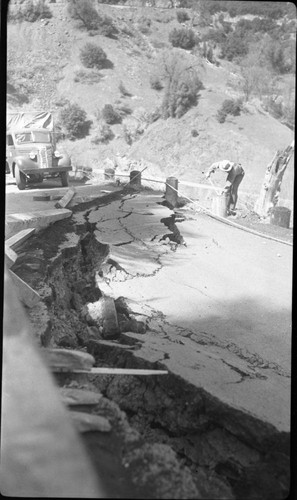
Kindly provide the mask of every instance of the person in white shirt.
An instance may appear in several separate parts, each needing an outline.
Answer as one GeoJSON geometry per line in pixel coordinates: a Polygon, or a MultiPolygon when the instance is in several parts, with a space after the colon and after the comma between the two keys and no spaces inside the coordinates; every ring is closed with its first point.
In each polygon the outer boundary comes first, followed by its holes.
{"type": "Polygon", "coordinates": [[[245,172],[243,168],[240,163],[232,162],[228,160],[221,160],[223,161],[216,162],[211,165],[206,173],[206,178],[210,178],[210,175],[218,169],[224,172],[228,173],[223,191],[228,196],[227,207],[228,214],[235,215],[235,211],[236,205],[238,198],[238,190],[239,186],[243,179],[245,172]]]}

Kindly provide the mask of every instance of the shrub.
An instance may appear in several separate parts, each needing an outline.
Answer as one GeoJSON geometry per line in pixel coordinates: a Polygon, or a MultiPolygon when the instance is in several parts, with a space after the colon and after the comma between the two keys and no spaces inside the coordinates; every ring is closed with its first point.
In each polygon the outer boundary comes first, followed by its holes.
{"type": "Polygon", "coordinates": [[[62,129],[64,129],[67,135],[70,139],[81,138],[86,136],[89,132],[91,121],[87,120],[87,116],[85,111],[76,104],[71,104],[71,103],[67,105],[60,111],[58,121],[62,129]]]}
{"type": "Polygon", "coordinates": [[[242,108],[242,101],[239,99],[228,99],[224,101],[222,105],[222,110],[228,114],[230,114],[234,116],[239,116],[242,108]]]}
{"type": "Polygon", "coordinates": [[[62,96],[58,98],[54,103],[55,106],[58,107],[63,107],[70,104],[70,102],[66,97],[62,96]]]}
{"type": "Polygon", "coordinates": [[[196,43],[196,38],[194,33],[193,30],[185,28],[181,28],[181,29],[174,28],[169,34],[169,40],[172,44],[175,47],[179,47],[183,49],[190,49],[194,47],[196,43]]]}
{"type": "Polygon", "coordinates": [[[130,145],[135,141],[139,139],[140,136],[144,133],[146,126],[146,124],[138,122],[132,118],[133,119],[129,118],[124,121],[123,126],[123,132],[124,140],[130,145]]]}
{"type": "Polygon", "coordinates": [[[190,108],[196,106],[198,101],[198,91],[203,88],[203,85],[195,71],[188,71],[180,72],[178,68],[174,70],[168,79],[162,103],[162,108],[163,118],[167,119],[168,117],[179,118],[185,114],[190,108]]]}
{"type": "Polygon", "coordinates": [[[131,96],[131,94],[125,87],[122,81],[120,81],[119,87],[118,87],[122,96],[131,96]]]}
{"type": "Polygon", "coordinates": [[[107,56],[104,50],[99,46],[95,44],[90,43],[86,43],[84,47],[80,51],[80,59],[83,65],[88,68],[95,68],[99,69],[103,68],[107,59],[107,56]]]}
{"type": "Polygon", "coordinates": [[[228,99],[223,102],[221,107],[218,111],[217,115],[217,119],[220,123],[224,123],[226,118],[228,114],[235,116],[239,116],[242,109],[242,103],[241,99],[228,99]]]}
{"type": "Polygon", "coordinates": [[[174,19],[171,13],[169,12],[156,11],[154,17],[155,21],[166,24],[170,22],[174,19]]]}
{"type": "Polygon", "coordinates": [[[190,17],[187,11],[183,10],[177,10],[176,15],[177,19],[179,23],[184,23],[186,21],[190,20],[190,17]]]}
{"type": "Polygon", "coordinates": [[[150,114],[150,123],[154,123],[156,121],[161,118],[162,114],[162,109],[159,107],[155,108],[150,114]]]}
{"type": "Polygon", "coordinates": [[[162,106],[162,116],[166,119],[169,117],[178,118],[185,114],[189,109],[197,104],[199,95],[199,91],[204,87],[198,74],[198,66],[201,62],[197,59],[195,64],[196,68],[193,67],[193,61],[191,56],[187,54],[181,54],[181,52],[176,50],[170,50],[162,54],[158,63],[159,73],[165,86],[163,95],[162,106]]]}
{"type": "Polygon", "coordinates": [[[120,114],[115,110],[111,104],[107,104],[103,107],[102,112],[102,118],[104,119],[107,124],[111,124],[120,123],[122,120],[122,118],[120,114]]]}
{"type": "Polygon", "coordinates": [[[151,19],[144,16],[143,16],[138,19],[137,23],[139,31],[140,31],[145,34],[148,33],[149,33],[151,24],[151,19]]]}
{"type": "Polygon", "coordinates": [[[89,32],[89,34],[94,35],[98,30],[100,34],[108,37],[112,37],[117,34],[117,30],[113,23],[112,18],[108,16],[99,14],[95,8],[91,0],[68,0],[67,11],[71,18],[82,22],[82,24],[89,32]]]}
{"type": "Polygon", "coordinates": [[[236,58],[246,56],[248,52],[248,44],[245,40],[240,33],[232,32],[222,46],[222,50],[221,57],[231,61],[236,58]]]}
{"type": "Polygon", "coordinates": [[[150,85],[152,89],[157,90],[162,90],[164,86],[159,76],[155,75],[151,75],[150,78],[150,85]]]}
{"type": "Polygon", "coordinates": [[[107,37],[115,37],[118,33],[118,31],[116,27],[113,23],[113,21],[111,17],[105,15],[103,16],[99,15],[98,18],[98,29],[100,34],[107,37]]]}
{"type": "Polygon", "coordinates": [[[214,59],[213,58],[213,50],[211,46],[209,46],[207,50],[206,57],[207,58],[209,62],[213,63],[214,59]]]}
{"type": "Polygon", "coordinates": [[[94,136],[92,137],[91,142],[94,144],[107,143],[112,140],[115,136],[109,125],[105,124],[101,124],[97,129],[97,130],[94,136]]]}
{"type": "Polygon", "coordinates": [[[226,119],[227,115],[222,109],[219,109],[217,115],[217,119],[219,123],[224,123],[226,119]]]}
{"type": "Polygon", "coordinates": [[[39,0],[35,3],[31,0],[29,0],[23,3],[22,7],[17,6],[17,8],[13,10],[9,9],[9,21],[23,21],[34,22],[39,19],[52,18],[52,13],[50,9],[46,3],[45,5],[45,0],[39,0]]]}
{"type": "Polygon", "coordinates": [[[199,136],[199,132],[195,129],[193,129],[191,130],[191,134],[194,138],[195,137],[199,136]]]}
{"type": "Polygon", "coordinates": [[[132,139],[132,135],[130,130],[129,132],[127,125],[124,124],[123,127],[123,136],[125,141],[128,145],[132,145],[133,140],[132,139]]]}
{"type": "Polygon", "coordinates": [[[116,112],[120,114],[121,116],[130,115],[134,112],[133,111],[128,105],[121,104],[116,107],[116,112]]]}
{"type": "Polygon", "coordinates": [[[22,68],[23,67],[16,67],[12,70],[8,70],[7,75],[7,89],[10,95],[14,95],[14,97],[17,101],[24,102],[28,102],[32,96],[35,92],[34,85],[30,80],[34,75],[34,71],[22,68]]]}
{"type": "Polygon", "coordinates": [[[88,30],[96,29],[98,25],[99,20],[99,16],[91,1],[92,0],[68,0],[67,11],[71,18],[81,21],[84,27],[88,30]]]}
{"type": "Polygon", "coordinates": [[[79,70],[75,72],[74,81],[77,82],[90,85],[96,83],[97,83],[102,79],[102,75],[98,72],[94,71],[89,71],[79,70]]]}

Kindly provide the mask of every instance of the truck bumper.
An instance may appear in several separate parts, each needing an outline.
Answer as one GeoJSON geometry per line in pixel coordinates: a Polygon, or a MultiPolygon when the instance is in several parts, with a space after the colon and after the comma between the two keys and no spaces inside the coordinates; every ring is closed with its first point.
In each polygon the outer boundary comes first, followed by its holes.
{"type": "Polygon", "coordinates": [[[46,174],[50,176],[51,175],[58,174],[64,172],[72,171],[72,167],[70,166],[45,168],[38,168],[38,165],[34,168],[26,166],[22,166],[21,168],[20,166],[20,170],[27,175],[33,174],[38,175],[42,175],[46,174]]]}

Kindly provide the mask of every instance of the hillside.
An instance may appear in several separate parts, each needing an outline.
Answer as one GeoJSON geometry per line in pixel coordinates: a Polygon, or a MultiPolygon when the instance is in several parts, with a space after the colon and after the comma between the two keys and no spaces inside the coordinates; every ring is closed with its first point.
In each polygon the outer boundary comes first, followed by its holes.
{"type": "MultiPolygon", "coordinates": [[[[174,175],[181,179],[197,182],[204,181],[202,171],[215,161],[226,158],[240,161],[246,169],[244,187],[245,191],[259,192],[266,167],[277,149],[285,148],[293,139],[294,132],[263,110],[257,99],[249,99],[239,116],[228,116],[225,123],[219,123],[216,115],[224,100],[243,96],[238,84],[240,69],[232,62],[219,59],[219,65],[209,63],[194,52],[176,49],[187,56],[198,69],[203,88],[199,94],[198,104],[180,118],[159,119],[147,126],[145,116],[160,108],[164,91],[151,88],[150,78],[155,72],[156,65],[162,52],[172,47],[168,40],[169,33],[175,27],[180,27],[174,9],[137,8],[99,4],[100,12],[111,17],[118,29],[118,37],[112,38],[79,29],[77,23],[67,15],[65,2],[49,4],[53,16],[49,19],[38,20],[34,22],[8,23],[8,70],[19,71],[25,88],[31,84],[28,102],[22,102],[14,89],[8,86],[8,108],[13,109],[51,109],[57,116],[66,99],[81,106],[93,122],[89,137],[73,141],[67,140],[59,142],[59,149],[64,149],[71,155],[73,166],[84,165],[101,169],[105,159],[113,159],[125,154],[130,159],[142,159],[151,163],[147,173],[150,177],[174,175]],[[97,124],[96,116],[106,103],[131,109],[121,124],[110,125],[115,137],[108,144],[93,144],[92,140],[97,124]],[[79,52],[86,42],[98,44],[106,52],[109,64],[94,75],[94,71],[85,69],[80,62],[79,52]],[[145,124],[144,131],[131,145],[127,144],[123,130],[123,123],[134,129],[139,122],[145,124]],[[123,95],[120,89],[121,83],[130,95],[123,95]],[[149,20],[147,30],[143,29],[143,19],[149,20]]],[[[292,199],[293,195],[293,160],[291,160],[284,178],[281,197],[292,199]]]]}

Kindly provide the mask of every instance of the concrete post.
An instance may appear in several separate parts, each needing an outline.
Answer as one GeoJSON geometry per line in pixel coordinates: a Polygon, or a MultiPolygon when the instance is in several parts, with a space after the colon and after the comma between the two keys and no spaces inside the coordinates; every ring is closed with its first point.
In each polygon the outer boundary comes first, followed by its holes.
{"type": "Polygon", "coordinates": [[[178,179],[174,177],[168,177],[166,180],[166,184],[165,197],[166,200],[174,209],[177,205],[178,197],[178,179]]]}
{"type": "Polygon", "coordinates": [[[104,179],[107,180],[115,180],[115,171],[114,169],[110,167],[106,167],[104,170],[104,179]]]}
{"type": "Polygon", "coordinates": [[[137,170],[134,170],[130,172],[130,185],[136,188],[140,188],[141,186],[141,172],[137,170]]]}
{"type": "Polygon", "coordinates": [[[270,220],[271,225],[276,225],[282,227],[289,228],[290,224],[291,210],[286,207],[278,206],[273,208],[271,211],[270,220]]]}

